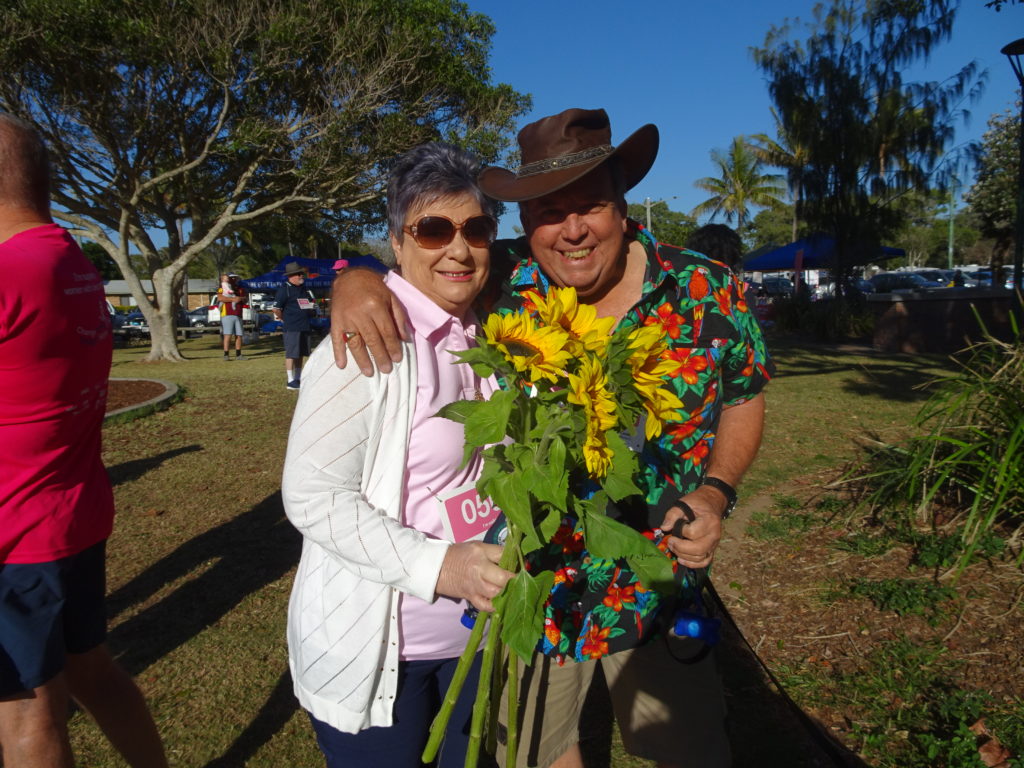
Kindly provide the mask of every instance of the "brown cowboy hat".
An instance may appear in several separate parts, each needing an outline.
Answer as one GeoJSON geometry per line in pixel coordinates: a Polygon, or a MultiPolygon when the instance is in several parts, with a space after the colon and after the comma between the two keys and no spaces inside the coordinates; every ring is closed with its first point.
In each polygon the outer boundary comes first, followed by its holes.
{"type": "Polygon", "coordinates": [[[611,130],[608,117],[604,109],[590,110],[573,108],[527,125],[517,134],[521,153],[521,166],[514,172],[498,167],[488,167],[481,172],[478,179],[479,186],[486,195],[505,202],[519,202],[537,198],[565,187],[614,156],[619,158],[626,190],[636,185],[649,171],[657,154],[659,142],[658,128],[652,124],[644,125],[616,147],[611,146],[611,130]]]}
{"type": "Polygon", "coordinates": [[[290,262],[284,266],[284,276],[289,277],[295,274],[303,273],[308,275],[308,269],[297,262],[290,262]]]}

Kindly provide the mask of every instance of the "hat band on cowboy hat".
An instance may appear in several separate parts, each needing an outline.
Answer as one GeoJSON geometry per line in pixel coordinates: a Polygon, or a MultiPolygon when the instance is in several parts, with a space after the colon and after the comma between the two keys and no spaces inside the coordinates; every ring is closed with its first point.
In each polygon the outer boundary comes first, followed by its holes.
{"type": "Polygon", "coordinates": [[[610,156],[615,149],[610,145],[603,145],[567,155],[522,165],[516,170],[516,177],[522,178],[554,170],[577,166],[590,161],[596,158],[610,156]]]}
{"type": "Polygon", "coordinates": [[[614,157],[621,170],[622,193],[635,186],[650,170],[658,151],[659,135],[657,127],[652,124],[642,126],[616,147],[611,144],[611,128],[607,114],[604,109],[590,110],[574,108],[529,124],[520,131],[518,139],[522,164],[516,172],[494,166],[483,169],[478,178],[479,187],[487,196],[506,202],[521,202],[541,197],[567,186],[614,157]]]}

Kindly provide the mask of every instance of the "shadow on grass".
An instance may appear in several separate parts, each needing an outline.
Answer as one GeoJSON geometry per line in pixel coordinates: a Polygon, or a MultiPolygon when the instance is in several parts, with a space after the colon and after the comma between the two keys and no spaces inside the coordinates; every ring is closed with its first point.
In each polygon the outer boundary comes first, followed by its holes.
{"type": "MultiPolygon", "coordinates": [[[[782,694],[771,687],[756,658],[730,619],[725,617],[722,624],[722,638],[717,650],[719,667],[723,682],[727,704],[727,732],[734,766],[758,766],[762,768],[870,768],[858,756],[833,739],[821,725],[804,722],[782,694]],[[822,739],[829,743],[831,754],[821,744],[822,739]],[[812,734],[810,728],[816,728],[818,733],[812,734]]],[[[611,701],[605,679],[598,668],[581,714],[581,748],[586,768],[609,768],[615,764],[612,751],[613,715],[611,701]]],[[[684,688],[679,691],[679,701],[670,703],[675,712],[689,707],[699,714],[701,704],[699,695],[684,688]]],[[[685,746],[680,746],[679,764],[689,765],[692,755],[685,746]]],[[[718,763],[696,761],[694,765],[709,765],[718,763]]],[[[686,734],[681,734],[677,744],[683,745],[686,734]]],[[[637,739],[642,742],[644,738],[642,729],[637,739]]]]}
{"type": "Polygon", "coordinates": [[[298,703],[295,697],[290,673],[287,667],[280,677],[272,692],[255,717],[226,751],[219,757],[207,763],[203,768],[232,768],[247,765],[249,760],[279,731],[286,725],[298,708],[298,703]]]}
{"type": "Polygon", "coordinates": [[[121,463],[108,468],[108,474],[112,485],[116,487],[120,484],[136,480],[147,472],[160,466],[163,462],[180,455],[187,453],[203,450],[202,446],[195,444],[178,448],[153,456],[121,463]]]}
{"type": "Polygon", "coordinates": [[[107,602],[110,617],[114,617],[131,606],[146,601],[169,583],[185,576],[204,564],[215,560],[214,565],[160,601],[120,624],[111,631],[108,640],[120,662],[132,675],[136,675],[219,620],[249,595],[278,580],[299,561],[301,538],[284,516],[281,498],[278,492],[267,497],[249,511],[188,541],[110,595],[107,602]]]}
{"type": "Polygon", "coordinates": [[[802,346],[784,344],[770,349],[778,368],[778,376],[784,378],[849,374],[841,383],[843,389],[852,394],[902,402],[916,402],[926,400],[930,392],[921,386],[935,380],[939,369],[949,367],[948,359],[932,356],[886,355],[868,350],[848,351],[826,345],[802,346]]]}

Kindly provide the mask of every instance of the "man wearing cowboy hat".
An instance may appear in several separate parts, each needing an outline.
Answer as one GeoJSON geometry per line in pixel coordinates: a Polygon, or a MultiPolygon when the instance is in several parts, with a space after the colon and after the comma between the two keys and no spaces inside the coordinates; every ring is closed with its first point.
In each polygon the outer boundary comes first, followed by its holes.
{"type": "MultiPolygon", "coordinates": [[[[500,168],[486,168],[478,179],[483,192],[502,201],[518,202],[525,237],[493,245],[492,273],[504,278],[494,310],[519,308],[525,291],[545,292],[550,284],[575,287],[581,299],[623,326],[660,325],[670,348],[665,355],[679,364],[665,379],[684,403],[678,421],[668,423],[662,437],[640,444],[642,498],[618,510],[622,520],[652,535],[664,535],[679,564],[680,594],[653,614],[640,606],[635,577],[623,562],[610,583],[586,579],[592,559],[583,554],[564,616],[546,612],[545,653],[524,675],[521,765],[581,766],[578,725],[580,708],[595,665],[585,643],[574,643],[573,628],[586,627],[608,639],[608,654],[601,659],[626,751],[665,766],[727,767],[730,760],[724,725],[724,700],[712,650],[696,638],[675,636],[672,619],[679,611],[701,611],[701,585],[722,533],[722,520],[736,503],[735,489],[759,448],[764,412],[763,389],[773,370],[760,332],[728,267],[696,253],[660,243],[626,215],[625,193],[646,175],[657,155],[658,128],[646,124],[615,148],[605,111],[572,109],[525,126],[518,136],[523,165],[515,172],[500,168]],[[659,617],[664,629],[652,639],[650,630],[659,617]],[[551,658],[581,662],[553,666],[551,658]],[[553,619],[555,636],[547,635],[553,619]]],[[[337,280],[333,340],[339,365],[345,365],[349,351],[364,373],[371,371],[367,347],[385,373],[399,350],[392,315],[404,329],[402,312],[365,270],[349,269],[337,280]]]]}
{"type": "Polygon", "coordinates": [[[277,291],[273,311],[276,319],[283,322],[283,336],[285,352],[285,362],[287,381],[286,386],[289,390],[296,391],[300,388],[302,359],[310,354],[309,334],[311,329],[310,318],[315,311],[315,303],[311,292],[304,287],[308,270],[297,262],[288,262],[284,270],[286,280],[277,291]]]}

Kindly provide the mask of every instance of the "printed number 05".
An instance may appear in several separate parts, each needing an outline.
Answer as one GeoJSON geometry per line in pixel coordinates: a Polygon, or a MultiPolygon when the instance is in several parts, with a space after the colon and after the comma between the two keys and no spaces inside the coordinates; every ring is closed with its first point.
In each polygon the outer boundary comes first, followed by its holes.
{"type": "Polygon", "coordinates": [[[489,498],[481,500],[479,495],[475,495],[475,501],[470,498],[464,499],[461,505],[461,513],[464,520],[467,524],[472,524],[476,522],[478,518],[484,519],[490,516],[492,509],[492,504],[489,498]]]}

